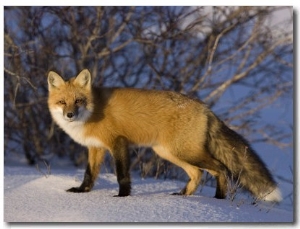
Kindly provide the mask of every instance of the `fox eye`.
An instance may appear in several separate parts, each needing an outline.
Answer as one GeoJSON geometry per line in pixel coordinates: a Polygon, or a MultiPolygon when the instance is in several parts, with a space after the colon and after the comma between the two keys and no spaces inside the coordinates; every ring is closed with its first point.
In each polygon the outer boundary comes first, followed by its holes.
{"type": "Polygon", "coordinates": [[[63,100],[61,100],[57,102],[59,103],[57,104],[65,105],[67,103],[63,100]]]}
{"type": "Polygon", "coordinates": [[[80,98],[75,100],[75,104],[79,104],[83,103],[83,99],[80,98]]]}

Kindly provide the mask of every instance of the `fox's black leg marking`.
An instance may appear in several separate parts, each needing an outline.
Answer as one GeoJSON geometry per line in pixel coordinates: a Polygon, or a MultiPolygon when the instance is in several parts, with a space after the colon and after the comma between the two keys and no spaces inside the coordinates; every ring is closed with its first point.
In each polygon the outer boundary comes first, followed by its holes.
{"type": "Polygon", "coordinates": [[[88,164],[85,172],[84,179],[82,183],[79,187],[74,187],[67,190],[67,192],[76,192],[74,193],[89,192],[91,190],[94,185],[94,180],[92,179],[92,175],[90,165],[88,164]]]}
{"type": "Polygon", "coordinates": [[[116,197],[122,197],[130,195],[131,187],[130,174],[129,170],[130,166],[130,160],[128,150],[128,144],[126,139],[122,137],[120,137],[116,139],[115,146],[112,153],[114,157],[115,161],[116,168],[117,178],[119,185],[119,193],[116,197]]]}
{"type": "Polygon", "coordinates": [[[105,150],[100,148],[89,148],[88,163],[85,173],[83,182],[82,183],[79,187],[74,187],[67,190],[67,192],[81,193],[82,192],[89,192],[93,187],[96,179],[97,179],[100,168],[100,166],[103,160],[105,154],[105,150]]]}
{"type": "Polygon", "coordinates": [[[129,172],[129,166],[128,166],[121,161],[117,160],[116,160],[117,178],[119,185],[119,194],[116,196],[122,197],[130,195],[131,188],[131,184],[129,172]]]}
{"type": "Polygon", "coordinates": [[[229,177],[229,172],[227,168],[224,164],[212,157],[208,155],[205,156],[207,157],[200,159],[202,160],[197,162],[191,161],[190,160],[190,164],[197,166],[203,170],[205,170],[215,177],[217,181],[217,184],[215,198],[219,199],[223,199],[226,198],[227,188],[227,181],[226,177],[229,177]]]}
{"type": "Polygon", "coordinates": [[[225,199],[226,197],[227,187],[227,183],[226,176],[224,174],[220,174],[220,175],[216,177],[217,183],[215,198],[220,199],[225,199]]]}
{"type": "Polygon", "coordinates": [[[180,192],[176,192],[171,194],[172,195],[178,195],[185,196],[186,194],[186,187],[184,187],[180,192]]]}

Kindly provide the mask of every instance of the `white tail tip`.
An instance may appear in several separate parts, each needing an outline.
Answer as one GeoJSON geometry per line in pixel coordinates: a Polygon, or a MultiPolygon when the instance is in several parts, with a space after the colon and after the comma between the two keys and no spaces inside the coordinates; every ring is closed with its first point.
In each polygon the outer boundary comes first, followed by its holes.
{"type": "Polygon", "coordinates": [[[280,192],[279,188],[275,188],[272,192],[268,193],[263,199],[265,201],[276,202],[280,202],[282,199],[281,190],[280,192]]]}

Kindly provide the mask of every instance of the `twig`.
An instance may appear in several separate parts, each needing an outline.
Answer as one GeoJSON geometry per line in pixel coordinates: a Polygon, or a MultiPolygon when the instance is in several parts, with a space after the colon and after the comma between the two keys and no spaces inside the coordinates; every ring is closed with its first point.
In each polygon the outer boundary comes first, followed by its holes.
{"type": "Polygon", "coordinates": [[[36,167],[37,171],[38,171],[42,174],[47,178],[51,175],[50,163],[49,165],[44,159],[43,161],[45,166],[47,170],[47,172],[43,172],[40,168],[38,164],[36,164],[36,167]]]}
{"type": "MultiPolygon", "coordinates": [[[[237,195],[238,189],[242,188],[242,185],[240,181],[241,175],[243,171],[243,168],[241,168],[238,174],[237,178],[234,178],[234,174],[231,174],[231,179],[228,178],[229,190],[229,197],[231,201],[233,201],[237,195]]],[[[248,148],[246,145],[244,152],[243,162],[247,160],[247,152],[248,148]]],[[[236,148],[231,149],[234,151],[235,149],[236,148]]],[[[242,204],[240,203],[238,206],[239,206],[242,204]]]]}

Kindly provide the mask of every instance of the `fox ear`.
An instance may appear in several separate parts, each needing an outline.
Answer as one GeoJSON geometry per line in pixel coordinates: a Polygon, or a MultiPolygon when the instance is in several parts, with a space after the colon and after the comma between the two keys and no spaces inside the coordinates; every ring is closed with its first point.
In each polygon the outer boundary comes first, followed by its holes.
{"type": "Polygon", "coordinates": [[[83,88],[90,89],[91,87],[91,75],[89,71],[90,70],[85,69],[81,71],[75,79],[74,82],[76,84],[83,88]]]}
{"type": "Polygon", "coordinates": [[[48,74],[48,90],[51,91],[53,89],[58,88],[62,85],[66,83],[65,82],[62,77],[55,72],[51,71],[48,74]]]}

